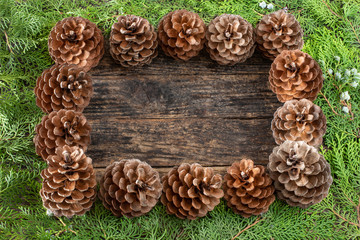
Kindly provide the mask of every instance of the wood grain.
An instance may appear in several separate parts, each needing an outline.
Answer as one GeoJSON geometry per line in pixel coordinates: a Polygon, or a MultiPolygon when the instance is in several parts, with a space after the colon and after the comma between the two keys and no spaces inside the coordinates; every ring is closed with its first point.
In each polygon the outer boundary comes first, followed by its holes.
{"type": "Polygon", "coordinates": [[[130,69],[123,68],[113,62],[110,56],[106,53],[99,66],[91,72],[94,88],[94,95],[89,105],[84,112],[92,127],[91,137],[93,142],[89,147],[88,154],[93,160],[95,168],[99,169],[99,175],[110,162],[125,158],[136,158],[146,161],[155,168],[166,170],[183,162],[197,162],[205,166],[214,166],[222,171],[233,162],[245,158],[251,158],[258,164],[266,164],[270,153],[275,144],[271,134],[270,125],[275,110],[281,105],[268,87],[268,73],[271,62],[264,59],[257,53],[245,63],[230,66],[221,66],[212,61],[206,53],[202,52],[199,56],[187,62],[176,61],[160,53],[158,57],[148,66],[130,69]]]}

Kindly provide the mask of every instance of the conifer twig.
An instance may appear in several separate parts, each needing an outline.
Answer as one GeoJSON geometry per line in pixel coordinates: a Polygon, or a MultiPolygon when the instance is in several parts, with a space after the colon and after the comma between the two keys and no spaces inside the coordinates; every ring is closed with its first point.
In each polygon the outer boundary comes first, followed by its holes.
{"type": "MultiPolygon", "coordinates": [[[[343,193],[347,199],[351,202],[353,206],[357,206],[348,196],[343,190],[343,193]]],[[[360,200],[359,198],[359,202],[360,204],[360,200]]]]}
{"type": "Polygon", "coordinates": [[[359,204],[357,205],[349,198],[345,192],[343,193],[348,200],[352,203],[352,205],[356,207],[357,215],[357,219],[359,224],[356,226],[360,227],[360,196],[359,199],[359,204]]]}
{"type": "Polygon", "coordinates": [[[328,4],[323,0],[322,1],[327,7],[331,12],[333,14],[337,16],[338,17],[343,19],[341,16],[334,12],[328,4]]]}
{"type": "Polygon", "coordinates": [[[56,217],[62,224],[63,226],[67,228],[68,229],[65,229],[58,233],[58,235],[62,234],[64,231],[68,230],[76,235],[78,234],[75,232],[75,231],[68,227],[67,226],[62,220],[61,218],[57,217],[56,217]]]}
{"type": "Polygon", "coordinates": [[[66,225],[62,220],[61,218],[57,217],[57,219],[61,222],[64,227],[66,227],[66,225]]]}
{"type": "Polygon", "coordinates": [[[358,224],[350,221],[342,216],[341,215],[331,208],[331,211],[337,216],[346,222],[347,222],[352,225],[356,226],[360,228],[360,223],[358,224]]]}
{"type": "Polygon", "coordinates": [[[285,9],[283,8],[288,7],[286,6],[284,7],[279,5],[275,3],[272,3],[273,5],[279,7],[281,9],[285,9]]]}
{"type": "Polygon", "coordinates": [[[326,101],[333,112],[337,115],[339,115],[334,109],[327,98],[326,97],[322,92],[321,90],[320,93],[324,98],[325,100],[326,101]]]}
{"type": "Polygon", "coordinates": [[[328,4],[323,0],[322,1],[327,7],[330,11],[331,13],[340,18],[343,20],[346,20],[350,25],[359,44],[360,44],[360,40],[352,23],[347,19],[346,19],[343,17],[334,12],[328,4]]]}
{"type": "Polygon", "coordinates": [[[55,237],[59,237],[65,230],[62,230],[54,235],[57,236],[55,237]]]}
{"type": "Polygon", "coordinates": [[[180,232],[176,237],[176,239],[180,238],[180,237],[184,232],[184,228],[182,228],[180,232]]]}
{"type": "Polygon", "coordinates": [[[345,106],[349,109],[349,112],[351,116],[350,120],[353,120],[354,119],[354,115],[351,108],[351,103],[343,100],[341,100],[340,103],[345,106]]]}
{"type": "Polygon", "coordinates": [[[236,238],[242,233],[255,225],[261,220],[263,220],[259,217],[258,217],[255,222],[250,225],[249,225],[243,229],[237,234],[231,239],[234,240],[236,238]]]}
{"type": "Polygon", "coordinates": [[[14,53],[11,48],[9,41],[8,36],[5,30],[2,32],[4,32],[7,46],[8,46],[9,50],[13,55],[14,53]]]}
{"type": "Polygon", "coordinates": [[[359,203],[356,207],[357,213],[357,217],[359,225],[360,225],[360,196],[359,198],[359,203]]]}
{"type": "Polygon", "coordinates": [[[253,9],[254,12],[258,15],[262,17],[265,16],[263,14],[259,13],[253,9]]]}

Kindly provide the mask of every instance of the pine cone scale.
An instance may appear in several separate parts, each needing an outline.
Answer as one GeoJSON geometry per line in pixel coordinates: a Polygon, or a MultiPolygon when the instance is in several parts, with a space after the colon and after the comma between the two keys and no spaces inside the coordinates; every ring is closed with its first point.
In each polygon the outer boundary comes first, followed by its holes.
{"type": "Polygon", "coordinates": [[[54,27],[50,33],[48,43],[50,55],[55,62],[59,64],[75,64],[84,68],[85,71],[89,71],[91,68],[96,66],[104,53],[104,39],[99,28],[97,28],[96,25],[88,20],[81,17],[69,17],[58,22],[54,27]]]}
{"type": "Polygon", "coordinates": [[[182,219],[186,218],[193,219],[204,216],[216,206],[220,202],[220,198],[223,196],[223,192],[220,188],[221,186],[221,175],[214,175],[213,170],[209,168],[204,168],[197,164],[182,164],[178,167],[174,168],[166,175],[162,178],[164,194],[162,196],[161,201],[166,207],[168,213],[173,214],[182,219]],[[220,184],[218,184],[219,180],[220,184]]]}
{"type": "Polygon", "coordinates": [[[147,213],[155,206],[161,193],[162,187],[160,181],[159,174],[147,164],[136,159],[126,159],[119,162],[115,162],[107,167],[106,171],[101,180],[100,187],[100,197],[105,207],[110,210],[116,216],[120,216],[124,215],[128,217],[136,217],[147,213]]]}
{"type": "Polygon", "coordinates": [[[205,28],[206,28],[205,24],[197,14],[186,10],[178,10],[171,12],[163,17],[159,23],[158,27],[159,37],[159,43],[165,54],[170,56],[176,59],[188,60],[192,57],[198,55],[204,44],[205,28]]]}
{"type": "Polygon", "coordinates": [[[272,65],[269,74],[270,89],[277,94],[279,101],[284,102],[288,100],[305,98],[314,101],[323,84],[323,78],[321,70],[319,66],[309,55],[298,50],[284,50],[281,54],[277,56],[272,65]]]}
{"type": "Polygon", "coordinates": [[[298,21],[297,21],[293,15],[289,14],[284,10],[280,10],[264,16],[256,26],[256,42],[258,43],[258,47],[265,57],[273,59],[279,55],[282,51],[287,50],[292,50],[301,49],[304,42],[302,38],[303,32],[298,21]]]}
{"type": "Polygon", "coordinates": [[[149,64],[157,55],[157,34],[154,29],[154,28],[147,20],[137,16],[131,15],[125,16],[120,16],[117,22],[113,24],[110,37],[110,52],[115,61],[125,67],[136,66],[141,66],[145,64],[149,64]]]}
{"type": "Polygon", "coordinates": [[[243,62],[253,54],[254,39],[254,30],[250,23],[245,20],[239,16],[227,14],[222,15],[217,17],[211,21],[207,29],[206,34],[206,46],[211,58],[216,61],[220,64],[225,65],[233,65],[240,62],[243,62]]]}
{"type": "Polygon", "coordinates": [[[321,109],[321,108],[311,102],[311,101],[304,99],[300,100],[292,100],[288,101],[274,113],[274,118],[272,122],[271,127],[276,143],[281,144],[286,140],[299,141],[304,141],[313,146],[319,146],[322,142],[322,138],[326,131],[326,118],[321,109]]]}
{"type": "Polygon", "coordinates": [[[274,191],[270,177],[266,173],[264,166],[255,166],[252,160],[244,159],[239,162],[235,162],[232,166],[228,168],[225,178],[224,188],[225,192],[225,198],[229,207],[233,209],[234,212],[246,217],[253,215],[259,215],[259,214],[267,211],[270,204],[275,200],[274,191]]]}
{"type": "Polygon", "coordinates": [[[55,155],[55,147],[61,147],[67,143],[73,146],[79,146],[86,150],[88,145],[90,142],[90,127],[82,113],[62,109],[58,112],[54,111],[49,114],[43,117],[41,123],[36,126],[36,131],[37,135],[35,135],[34,140],[36,151],[45,161],[49,155],[55,155]]]}
{"type": "Polygon", "coordinates": [[[49,167],[41,172],[41,176],[43,179],[43,185],[40,192],[43,202],[44,207],[50,210],[56,216],[65,216],[70,218],[75,215],[81,215],[90,209],[94,201],[96,192],[95,191],[96,181],[91,159],[86,157],[82,149],[80,149],[76,146],[72,147],[68,146],[65,146],[56,148],[55,155],[49,155],[47,159],[49,167]],[[63,163],[64,161],[72,164],[69,165],[63,163]],[[86,183],[82,185],[77,184],[80,182],[86,183]],[[86,186],[83,188],[80,186],[86,186]]]}
{"type": "Polygon", "coordinates": [[[37,98],[36,103],[44,112],[49,113],[53,111],[57,111],[64,109],[79,111],[81,112],[89,104],[93,91],[91,78],[79,68],[74,65],[68,65],[55,65],[49,69],[45,70],[37,80],[37,84],[34,91],[37,98]]]}
{"type": "Polygon", "coordinates": [[[270,171],[270,177],[275,181],[275,188],[280,199],[285,200],[290,206],[298,206],[304,208],[317,203],[327,196],[329,188],[332,182],[330,167],[322,155],[319,154],[315,148],[308,145],[304,142],[286,141],[283,144],[275,148],[273,152],[270,156],[268,167],[270,171]]]}

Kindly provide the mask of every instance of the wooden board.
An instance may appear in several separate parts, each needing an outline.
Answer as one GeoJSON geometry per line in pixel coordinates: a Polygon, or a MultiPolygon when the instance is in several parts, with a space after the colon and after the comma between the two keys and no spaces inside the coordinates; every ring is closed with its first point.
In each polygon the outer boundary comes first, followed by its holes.
{"type": "Polygon", "coordinates": [[[264,59],[257,53],[247,62],[233,66],[221,66],[210,59],[205,52],[187,62],[176,61],[161,53],[149,66],[130,69],[123,68],[113,62],[107,52],[99,65],[91,72],[94,88],[94,95],[89,106],[83,111],[92,126],[91,137],[92,141],[87,154],[92,158],[99,177],[107,166],[113,161],[128,158],[137,158],[147,162],[162,173],[166,173],[171,167],[186,162],[197,162],[205,166],[214,166],[218,172],[222,172],[235,161],[244,158],[251,158],[258,164],[266,164],[270,153],[275,144],[271,134],[270,125],[273,114],[280,105],[275,96],[268,88],[268,73],[271,62],[264,59]]]}

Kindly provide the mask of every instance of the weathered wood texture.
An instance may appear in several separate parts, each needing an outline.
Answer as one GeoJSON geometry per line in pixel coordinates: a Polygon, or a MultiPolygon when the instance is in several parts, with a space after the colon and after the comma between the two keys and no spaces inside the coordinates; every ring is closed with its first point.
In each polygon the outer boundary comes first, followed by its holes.
{"type": "Polygon", "coordinates": [[[253,159],[257,164],[266,164],[270,153],[275,144],[271,134],[270,124],[274,111],[281,105],[277,100],[275,95],[269,90],[267,77],[271,62],[264,59],[257,53],[246,62],[232,67],[219,65],[212,61],[206,53],[202,51],[201,55],[186,62],[175,61],[161,53],[149,66],[132,69],[125,69],[114,63],[108,53],[102,60],[99,66],[91,72],[94,86],[94,95],[89,106],[85,109],[84,113],[92,127],[91,137],[92,142],[87,153],[92,159],[99,176],[107,165],[112,161],[127,158],[137,158],[145,161],[165,173],[172,166],[185,162],[197,162],[205,166],[214,166],[220,172],[232,163],[245,157],[253,159]]]}

